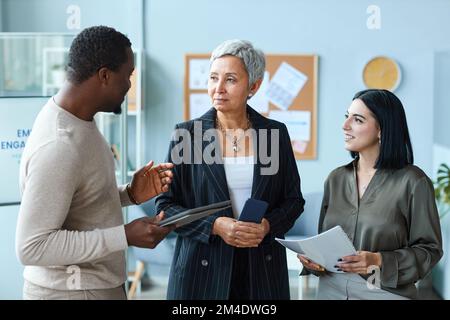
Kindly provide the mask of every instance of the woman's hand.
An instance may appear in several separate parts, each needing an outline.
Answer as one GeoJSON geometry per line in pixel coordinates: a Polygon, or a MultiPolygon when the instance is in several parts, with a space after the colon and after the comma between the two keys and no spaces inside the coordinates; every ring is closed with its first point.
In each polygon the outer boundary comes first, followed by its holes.
{"type": "Polygon", "coordinates": [[[318,264],[317,264],[313,262],[307,258],[299,254],[297,256],[300,261],[306,269],[308,269],[312,271],[324,272],[325,270],[325,268],[324,268],[318,264]]]}
{"type": "Polygon", "coordinates": [[[215,221],[212,232],[213,234],[218,235],[229,245],[241,248],[248,247],[257,247],[262,241],[271,228],[268,222],[264,217],[260,224],[238,221],[235,219],[228,217],[218,217],[215,221]]]}
{"type": "Polygon", "coordinates": [[[382,264],[382,258],[380,253],[378,251],[377,253],[365,251],[357,251],[357,255],[346,256],[342,257],[341,261],[338,262],[336,266],[344,272],[348,272],[362,274],[369,274],[373,270],[369,270],[369,268],[377,267],[380,268],[382,264]]]}

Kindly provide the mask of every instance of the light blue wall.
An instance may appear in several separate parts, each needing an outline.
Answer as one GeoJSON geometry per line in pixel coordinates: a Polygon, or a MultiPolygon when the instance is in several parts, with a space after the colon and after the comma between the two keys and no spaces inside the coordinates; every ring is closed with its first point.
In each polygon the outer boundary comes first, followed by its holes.
{"type": "Polygon", "coordinates": [[[0,0],[0,32],[4,31],[3,30],[3,4],[2,0],[0,0]]]}
{"type": "Polygon", "coordinates": [[[434,142],[450,149],[450,136],[449,132],[450,110],[450,92],[449,88],[450,82],[450,51],[445,51],[441,52],[437,52],[435,56],[435,83],[434,87],[435,97],[434,120],[434,142]]]}
{"type": "Polygon", "coordinates": [[[69,16],[66,12],[68,5],[78,5],[81,10],[81,29],[94,25],[107,25],[115,28],[128,35],[133,43],[134,47],[141,47],[142,31],[141,0],[61,0],[0,0],[3,5],[4,16],[3,31],[8,32],[77,32],[77,30],[69,30],[66,25],[66,21],[69,16]]]}
{"type": "Polygon", "coordinates": [[[22,295],[23,279],[22,275],[23,273],[23,267],[16,258],[15,249],[15,238],[16,224],[19,207],[17,206],[9,206],[5,207],[0,207],[0,224],[1,228],[0,237],[0,257],[1,261],[0,266],[0,300],[9,299],[21,299],[22,295]]]}
{"type": "Polygon", "coordinates": [[[200,53],[209,52],[224,39],[237,38],[248,39],[267,53],[313,53],[319,55],[318,140],[318,159],[313,161],[298,161],[304,191],[321,190],[324,179],[332,169],[350,160],[343,148],[341,125],[344,113],[354,93],[363,87],[361,76],[363,66],[373,55],[382,54],[396,58],[403,71],[403,82],[396,92],[404,103],[409,122],[417,163],[430,175],[433,134],[433,75],[434,51],[450,48],[448,37],[450,30],[450,1],[403,0],[395,1],[380,0],[375,3],[380,6],[382,21],[381,30],[368,30],[366,26],[367,15],[366,10],[374,1],[311,1],[290,0],[278,1],[260,0],[196,1],[154,0],[148,3],[145,13],[148,24],[146,39],[148,58],[147,92],[148,96],[147,113],[148,127],[147,156],[162,161],[167,151],[167,142],[174,123],[182,121],[184,61],[184,53],[200,53]]]}

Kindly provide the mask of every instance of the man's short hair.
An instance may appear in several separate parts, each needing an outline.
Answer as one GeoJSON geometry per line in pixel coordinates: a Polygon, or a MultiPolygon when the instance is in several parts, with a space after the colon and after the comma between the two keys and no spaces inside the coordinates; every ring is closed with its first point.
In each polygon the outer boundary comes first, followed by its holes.
{"type": "Polygon", "coordinates": [[[97,72],[100,68],[105,67],[113,71],[117,71],[127,60],[127,48],[131,48],[131,42],[125,35],[112,28],[104,26],[94,26],[85,29],[78,34],[71,44],[67,69],[67,77],[69,81],[75,84],[79,84],[88,79],[97,72]]]}

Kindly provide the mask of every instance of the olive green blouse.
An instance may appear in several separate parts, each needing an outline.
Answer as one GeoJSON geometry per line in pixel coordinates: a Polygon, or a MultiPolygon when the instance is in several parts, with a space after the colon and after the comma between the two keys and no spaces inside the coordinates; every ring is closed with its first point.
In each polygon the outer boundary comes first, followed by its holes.
{"type": "Polygon", "coordinates": [[[381,169],[377,170],[361,199],[359,199],[356,178],[356,160],[349,164],[338,168],[331,172],[325,183],[324,194],[319,222],[319,232],[325,231],[337,225],[341,226],[355,246],[356,250],[361,250],[373,252],[380,252],[382,257],[381,276],[381,285],[382,289],[410,298],[416,298],[417,294],[414,283],[425,276],[439,260],[443,254],[441,233],[439,217],[436,206],[432,182],[421,169],[413,165],[409,165],[401,169],[395,170],[389,170],[381,169]]]}

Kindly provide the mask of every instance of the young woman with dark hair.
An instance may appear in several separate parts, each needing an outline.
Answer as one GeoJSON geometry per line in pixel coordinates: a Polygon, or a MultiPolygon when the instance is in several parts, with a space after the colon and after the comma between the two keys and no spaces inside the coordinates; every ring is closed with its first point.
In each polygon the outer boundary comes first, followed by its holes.
{"type": "Polygon", "coordinates": [[[340,225],[358,250],[356,255],[343,257],[336,262],[336,268],[344,273],[321,271],[322,267],[301,256],[299,258],[305,268],[303,274],[312,273],[320,276],[318,294],[318,299],[412,299],[417,298],[416,282],[426,276],[442,256],[442,244],[440,224],[435,202],[432,182],[422,170],[413,164],[413,153],[404,110],[401,102],[394,94],[386,90],[371,90],[358,91],[347,111],[343,125],[345,148],[349,150],[354,160],[350,163],[331,172],[325,183],[324,194],[319,222],[319,233],[340,225]]]}

